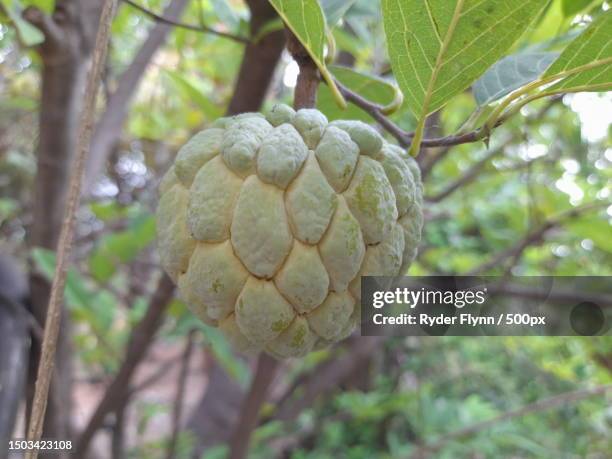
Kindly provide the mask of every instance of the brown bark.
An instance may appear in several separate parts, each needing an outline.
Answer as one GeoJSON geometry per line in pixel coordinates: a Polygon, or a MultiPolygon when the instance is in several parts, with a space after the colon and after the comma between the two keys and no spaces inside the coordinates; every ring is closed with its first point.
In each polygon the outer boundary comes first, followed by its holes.
{"type": "Polygon", "coordinates": [[[247,457],[249,443],[252,432],[257,425],[261,408],[268,395],[269,389],[278,368],[278,362],[263,352],[258,358],[255,373],[248,393],[243,402],[235,429],[233,431],[230,441],[230,448],[229,459],[242,459],[247,457]]]}
{"type": "MultiPolygon", "coordinates": [[[[284,46],[284,32],[281,30],[270,33],[256,43],[250,43],[246,46],[237,80],[236,80],[234,92],[227,111],[227,115],[259,110],[266,95],[282,51],[284,46]]],[[[275,10],[266,0],[247,0],[251,13],[250,28],[251,36],[255,36],[261,27],[267,22],[277,17],[275,10]]]]}
{"type": "Polygon", "coordinates": [[[290,53],[299,66],[299,72],[294,93],[294,108],[297,110],[303,108],[314,108],[316,104],[317,89],[320,82],[320,75],[317,67],[307,51],[294,34],[287,30],[287,48],[290,53]]]}
{"type": "MultiPolygon", "coordinates": [[[[51,17],[31,7],[24,11],[24,17],[40,29],[45,34],[45,41],[39,49],[43,64],[41,100],[39,118],[39,141],[37,151],[37,174],[33,197],[33,222],[28,234],[30,246],[54,250],[58,241],[66,199],[71,161],[75,150],[78,119],[82,104],[88,63],[97,26],[101,2],[94,0],[59,0],[51,17]]],[[[68,325],[64,320],[60,334],[57,356],[57,378],[52,382],[43,436],[50,438],[67,439],[70,433],[69,418],[71,403],[71,364],[68,325]]],[[[41,325],[45,322],[50,286],[42,277],[33,274],[30,281],[31,285],[32,314],[41,325]]],[[[28,381],[28,397],[31,401],[40,354],[40,343],[36,340],[32,348],[28,381]]]]}

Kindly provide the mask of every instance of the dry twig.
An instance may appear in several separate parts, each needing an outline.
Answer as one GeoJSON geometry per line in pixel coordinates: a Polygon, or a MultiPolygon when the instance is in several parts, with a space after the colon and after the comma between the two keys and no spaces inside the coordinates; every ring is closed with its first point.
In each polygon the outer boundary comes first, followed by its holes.
{"type": "Polygon", "coordinates": [[[138,10],[148,16],[156,22],[165,24],[198,32],[207,33],[226,38],[237,42],[245,44],[251,42],[248,38],[222,31],[203,25],[195,25],[182,23],[177,21],[157,14],[151,11],[131,0],[120,0],[123,2],[138,10]]]}
{"type": "MultiPolygon", "coordinates": [[[[91,138],[96,97],[107,52],[111,24],[115,7],[115,0],[106,0],[103,6],[93,55],[92,64],[88,77],[82,116],[78,131],[76,156],[70,180],[69,194],[57,250],[57,262],[49,301],[40,361],[38,369],[35,392],[32,407],[32,413],[28,430],[28,440],[35,441],[41,438],[43,427],[49,390],[55,362],[55,355],[61,319],[63,293],[76,222],[76,212],[79,206],[82,181],[86,157],[91,138]]],[[[37,459],[38,450],[29,450],[26,454],[26,459],[37,459]]]]}

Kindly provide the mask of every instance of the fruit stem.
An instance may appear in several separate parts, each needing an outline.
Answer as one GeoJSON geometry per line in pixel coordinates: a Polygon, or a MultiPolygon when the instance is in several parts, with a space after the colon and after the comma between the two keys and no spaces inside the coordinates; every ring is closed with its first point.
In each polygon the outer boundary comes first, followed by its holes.
{"type": "Polygon", "coordinates": [[[294,108],[297,110],[303,108],[314,108],[316,104],[317,91],[320,80],[320,74],[316,64],[307,51],[294,34],[288,29],[286,29],[287,37],[287,49],[298,64],[300,71],[298,75],[297,82],[294,93],[294,108]]]}

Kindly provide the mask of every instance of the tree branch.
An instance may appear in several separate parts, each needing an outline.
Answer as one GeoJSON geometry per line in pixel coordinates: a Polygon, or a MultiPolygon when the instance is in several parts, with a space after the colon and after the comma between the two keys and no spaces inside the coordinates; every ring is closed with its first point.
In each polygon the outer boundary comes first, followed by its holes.
{"type": "Polygon", "coordinates": [[[34,6],[29,6],[23,10],[22,17],[27,21],[42,31],[46,42],[55,46],[59,45],[65,37],[62,28],[57,25],[52,16],[46,14],[38,8],[34,6]]]}
{"type": "MultiPolygon", "coordinates": [[[[346,100],[354,104],[366,112],[397,140],[400,145],[406,147],[410,146],[415,132],[408,132],[403,130],[384,114],[383,107],[378,104],[369,101],[357,93],[351,90],[336,80],[336,84],[339,90],[346,100]]],[[[490,130],[485,126],[466,133],[457,134],[436,138],[426,138],[421,141],[421,147],[447,147],[484,140],[490,135],[490,130]]],[[[499,119],[493,127],[498,127],[510,118],[510,116],[504,116],[499,119]]],[[[557,99],[563,95],[555,97],[557,99]]]]}
{"type": "Polygon", "coordinates": [[[345,349],[347,353],[341,354],[334,353],[334,357],[320,364],[309,373],[300,378],[279,398],[275,404],[277,408],[272,418],[287,422],[294,419],[306,408],[312,406],[318,397],[326,394],[338,388],[340,384],[362,366],[364,360],[370,357],[372,353],[376,350],[384,337],[362,337],[347,342],[336,349],[345,349]],[[298,397],[291,397],[298,392],[298,386],[301,390],[298,397]]]}
{"type": "Polygon", "coordinates": [[[255,373],[248,393],[242,405],[238,423],[235,428],[231,437],[229,459],[244,459],[247,455],[251,433],[257,425],[261,407],[268,394],[268,389],[275,376],[279,363],[267,354],[263,353],[258,357],[255,373]]]}
{"type": "MultiPolygon", "coordinates": [[[[285,44],[284,32],[279,30],[266,35],[256,43],[250,42],[246,46],[238,76],[234,88],[233,94],[227,110],[228,116],[246,112],[259,110],[266,95],[285,44]]],[[[250,28],[250,35],[255,37],[264,24],[278,17],[276,12],[267,0],[246,0],[251,11],[250,28]]]]}
{"type": "Polygon", "coordinates": [[[155,334],[161,324],[166,309],[174,294],[174,284],[165,273],[159,280],[156,290],[151,299],[149,307],[145,315],[131,332],[126,351],[124,360],[119,370],[105,392],[95,411],[75,445],[73,456],[79,458],[85,458],[90,443],[95,433],[103,424],[107,414],[114,410],[129,391],[129,383],[135,370],[144,357],[153,340],[155,334]]]}
{"type": "Polygon", "coordinates": [[[575,402],[598,395],[604,395],[612,391],[612,385],[603,385],[590,388],[582,389],[553,396],[533,403],[520,408],[503,413],[489,420],[480,422],[462,429],[452,432],[429,444],[421,446],[411,457],[417,458],[422,457],[423,453],[428,452],[436,452],[452,441],[475,434],[479,432],[490,428],[496,424],[532,413],[551,409],[563,404],[575,402]]]}
{"type": "Polygon", "coordinates": [[[196,330],[191,330],[187,337],[185,348],[182,358],[180,371],[177,383],[177,389],[173,407],[172,422],[172,433],[168,448],[166,455],[166,459],[174,459],[175,457],[176,448],[181,428],[181,421],[183,410],[183,405],[187,381],[189,366],[194,345],[196,330]]]}
{"type": "MultiPolygon", "coordinates": [[[[75,164],[71,175],[67,207],[65,211],[57,252],[57,262],[47,312],[47,319],[45,324],[41,358],[39,365],[28,434],[28,440],[34,441],[39,440],[42,434],[50,383],[52,378],[61,319],[62,304],[68,261],[71,252],[82,181],[86,157],[91,138],[97,91],[107,51],[111,24],[115,7],[115,0],[106,0],[103,5],[93,55],[92,65],[88,76],[81,122],[79,126],[75,164]]],[[[37,459],[38,450],[31,450],[26,453],[26,459],[37,459]]]]}
{"type": "Polygon", "coordinates": [[[547,232],[569,219],[574,218],[584,213],[601,208],[605,207],[610,204],[604,202],[593,202],[570,209],[551,218],[536,229],[531,231],[521,240],[514,245],[492,256],[489,260],[466,273],[466,275],[477,275],[498,266],[510,258],[514,258],[518,259],[528,247],[542,242],[547,232]]]}
{"type": "Polygon", "coordinates": [[[421,174],[423,181],[428,176],[433,168],[437,163],[445,158],[451,150],[452,146],[446,146],[441,148],[432,154],[426,155],[421,156],[419,163],[421,167],[421,174]]]}
{"type": "MultiPolygon", "coordinates": [[[[444,147],[434,154],[423,156],[421,161],[419,161],[421,165],[421,173],[423,180],[428,176],[435,165],[440,161],[446,157],[453,145],[445,145],[444,147]]],[[[539,111],[530,116],[528,121],[541,120],[550,110],[554,105],[562,100],[563,95],[559,96],[553,97],[539,111]]],[[[526,167],[523,165],[518,165],[521,167],[526,167]]],[[[421,158],[417,158],[418,161],[421,158]]]]}
{"type": "MultiPolygon", "coordinates": [[[[151,60],[157,51],[164,43],[172,27],[164,22],[158,22],[149,32],[147,37],[125,71],[119,76],[116,90],[109,97],[105,108],[96,125],[92,139],[90,153],[86,167],[84,185],[85,196],[89,193],[103,169],[121,135],[123,125],[128,113],[128,108],[151,60]]],[[[178,19],[184,10],[188,0],[171,0],[163,12],[164,16],[170,20],[178,19]]]]}
{"type": "Polygon", "coordinates": [[[174,19],[159,15],[145,8],[132,0],[120,0],[123,2],[138,10],[157,22],[168,25],[198,32],[207,33],[222,37],[241,43],[249,43],[250,41],[248,38],[241,36],[225,32],[203,25],[194,25],[182,23],[174,19]]]}
{"type": "Polygon", "coordinates": [[[6,303],[4,298],[0,295],[0,347],[2,351],[0,355],[0,408],[0,455],[9,451],[8,441],[13,437],[15,424],[20,403],[25,393],[24,388],[26,380],[28,363],[29,340],[28,325],[22,312],[6,303]]]}
{"type": "Polygon", "coordinates": [[[397,140],[400,145],[407,147],[410,145],[413,133],[409,133],[403,130],[387,117],[383,112],[383,107],[377,104],[370,102],[359,94],[342,85],[339,81],[335,80],[336,85],[341,93],[347,101],[351,102],[355,105],[362,109],[374,119],[397,140]]]}
{"type": "Polygon", "coordinates": [[[115,410],[115,416],[112,433],[111,447],[112,455],[112,459],[124,459],[125,454],[125,425],[126,421],[125,417],[128,401],[128,397],[126,396],[123,402],[118,405],[115,410]]]}
{"type": "Polygon", "coordinates": [[[556,304],[577,303],[586,301],[595,303],[599,305],[612,307],[612,295],[603,293],[583,292],[578,292],[567,289],[563,290],[555,288],[551,291],[547,291],[547,289],[535,288],[523,285],[511,283],[502,280],[501,282],[487,285],[488,295],[496,295],[501,294],[521,298],[540,300],[547,300],[552,303],[556,304]]]}
{"type": "Polygon", "coordinates": [[[459,178],[449,184],[438,193],[431,196],[426,196],[425,200],[432,203],[436,203],[441,201],[459,189],[475,180],[480,172],[489,162],[492,158],[502,153],[511,141],[511,138],[498,147],[490,150],[484,157],[474,164],[459,178]]]}

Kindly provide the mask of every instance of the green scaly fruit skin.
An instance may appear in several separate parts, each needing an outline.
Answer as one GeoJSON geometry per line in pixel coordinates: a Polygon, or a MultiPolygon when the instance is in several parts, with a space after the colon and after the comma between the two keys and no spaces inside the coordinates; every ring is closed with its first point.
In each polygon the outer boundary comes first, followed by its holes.
{"type": "Polygon", "coordinates": [[[360,279],[364,274],[392,276],[405,273],[415,256],[423,222],[421,178],[417,164],[404,150],[385,141],[375,129],[359,121],[328,121],[322,113],[313,109],[294,110],[286,105],[277,105],[266,115],[250,113],[217,120],[211,127],[198,133],[183,146],[160,184],[160,200],[157,212],[159,250],[162,266],[178,286],[181,297],[201,320],[221,329],[237,349],[244,352],[265,351],[278,358],[297,357],[345,338],[359,323],[360,279]]]}

